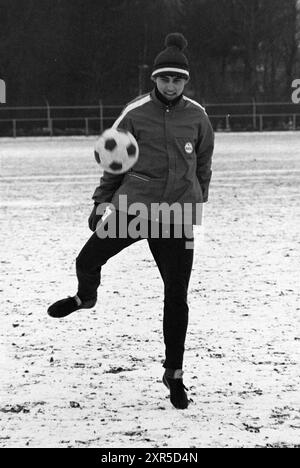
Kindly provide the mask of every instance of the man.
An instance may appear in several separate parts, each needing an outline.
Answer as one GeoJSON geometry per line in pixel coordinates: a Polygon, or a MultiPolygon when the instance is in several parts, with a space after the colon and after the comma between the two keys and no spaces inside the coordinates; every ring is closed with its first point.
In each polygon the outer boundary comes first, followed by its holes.
{"type": "Polygon", "coordinates": [[[188,312],[187,295],[193,260],[193,248],[187,248],[187,240],[192,240],[184,228],[180,237],[176,234],[178,224],[185,225],[184,217],[178,220],[175,215],[166,227],[158,211],[151,208],[162,202],[169,206],[175,203],[183,210],[188,210],[191,216],[189,224],[192,232],[192,225],[197,223],[197,208],[208,200],[208,190],[211,177],[211,164],[214,142],[214,134],[206,112],[201,105],[183,95],[183,90],[189,79],[189,63],[183,51],[187,45],[186,39],[179,32],[166,36],[165,49],[156,57],[151,78],[155,84],[155,88],[152,92],[138,98],[127,105],[113,127],[131,132],[135,137],[139,145],[139,158],[134,168],[125,174],[115,175],[104,172],[103,176],[93,196],[95,205],[89,219],[89,226],[94,233],[80,252],[76,260],[76,269],[78,281],[78,290],[75,296],[60,300],[49,307],[48,312],[51,317],[62,318],[80,309],[91,308],[96,304],[102,266],[112,257],[128,246],[141,239],[130,236],[120,236],[120,226],[126,216],[126,223],[135,219],[134,215],[127,216],[120,202],[120,195],[126,195],[128,207],[137,202],[144,204],[150,214],[148,221],[150,232],[154,224],[159,225],[159,236],[148,235],[148,243],[164,283],[164,312],[163,327],[166,352],[163,381],[169,390],[172,404],[180,410],[188,407],[188,399],[183,382],[183,354],[188,322],[188,312]],[[112,216],[117,226],[117,235],[112,238],[100,238],[96,233],[112,216]],[[114,208],[111,213],[102,217],[103,212],[99,212],[99,206],[104,203],[110,203],[114,208]]]}

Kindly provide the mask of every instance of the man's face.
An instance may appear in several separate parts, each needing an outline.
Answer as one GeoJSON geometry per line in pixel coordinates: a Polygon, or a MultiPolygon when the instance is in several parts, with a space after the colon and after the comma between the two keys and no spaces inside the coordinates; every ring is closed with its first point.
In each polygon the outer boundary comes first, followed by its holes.
{"type": "Polygon", "coordinates": [[[154,79],[157,86],[159,92],[167,99],[171,101],[177,97],[181,95],[188,80],[177,76],[159,76],[154,79]]]}

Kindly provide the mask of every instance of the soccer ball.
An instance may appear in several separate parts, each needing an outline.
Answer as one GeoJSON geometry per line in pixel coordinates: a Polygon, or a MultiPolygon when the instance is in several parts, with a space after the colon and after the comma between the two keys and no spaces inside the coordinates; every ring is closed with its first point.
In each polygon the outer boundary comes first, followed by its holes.
{"type": "Polygon", "coordinates": [[[115,174],[121,174],[126,172],[137,162],[139,154],[139,150],[137,142],[133,135],[130,132],[111,128],[106,130],[105,130],[96,143],[94,154],[97,162],[104,171],[115,174]]]}

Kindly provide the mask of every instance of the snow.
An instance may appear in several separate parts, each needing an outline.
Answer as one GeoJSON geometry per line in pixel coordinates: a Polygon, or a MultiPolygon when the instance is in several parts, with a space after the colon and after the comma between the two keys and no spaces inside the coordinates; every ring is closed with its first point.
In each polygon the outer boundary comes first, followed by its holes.
{"type": "Polygon", "coordinates": [[[196,227],[195,258],[189,293],[190,317],[185,356],[184,381],[192,401],[187,411],[178,411],[171,406],[166,389],[161,382],[164,351],[162,332],[163,286],[146,241],[139,242],[122,252],[105,266],[97,304],[94,309],[79,312],[62,321],[51,320],[45,312],[52,301],[76,293],[75,258],[90,234],[87,221],[92,205],[91,196],[101,176],[93,156],[94,138],[58,138],[2,139],[0,148],[1,180],[0,216],[1,224],[1,281],[0,288],[2,324],[1,328],[0,363],[1,380],[0,393],[1,430],[0,447],[234,447],[299,446],[300,435],[299,366],[299,326],[300,134],[296,132],[287,133],[217,134],[210,199],[205,208],[205,228],[196,227]]]}

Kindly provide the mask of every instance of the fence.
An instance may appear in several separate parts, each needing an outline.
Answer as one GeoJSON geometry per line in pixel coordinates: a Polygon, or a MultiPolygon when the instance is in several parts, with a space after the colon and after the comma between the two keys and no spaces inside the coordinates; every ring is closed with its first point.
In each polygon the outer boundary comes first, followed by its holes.
{"type": "Polygon", "coordinates": [[[285,102],[281,103],[261,103],[253,101],[252,103],[238,103],[216,104],[208,104],[205,106],[215,129],[221,131],[251,131],[294,130],[300,129],[300,105],[285,102]]]}
{"type": "MultiPolygon", "coordinates": [[[[103,105],[101,100],[98,105],[86,106],[50,106],[47,102],[47,106],[23,107],[8,107],[4,105],[0,105],[0,136],[31,136],[90,135],[100,135],[104,129],[110,127],[122,110],[123,106],[117,105],[103,105]]],[[[258,103],[254,101],[250,103],[204,104],[213,126],[216,131],[254,131],[277,130],[300,130],[300,104],[286,103],[258,103]]]]}

